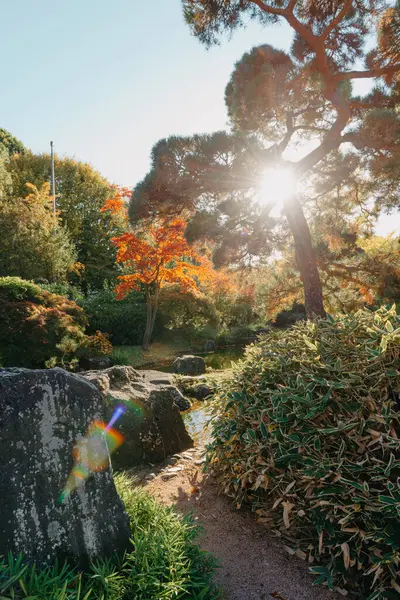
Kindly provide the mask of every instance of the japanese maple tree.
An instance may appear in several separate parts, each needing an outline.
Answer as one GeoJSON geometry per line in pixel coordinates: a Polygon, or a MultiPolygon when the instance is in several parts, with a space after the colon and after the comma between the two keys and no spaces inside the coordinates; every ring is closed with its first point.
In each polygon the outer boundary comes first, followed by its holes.
{"type": "Polygon", "coordinates": [[[150,228],[142,235],[128,232],[113,240],[117,248],[117,262],[122,263],[128,272],[118,277],[119,283],[116,288],[117,299],[122,299],[133,290],[143,290],[146,302],[146,326],[143,341],[143,350],[149,348],[157,312],[160,288],[170,285],[178,285],[181,291],[199,293],[199,283],[209,280],[213,273],[211,265],[208,259],[198,254],[189,245],[184,236],[186,225],[185,220],[177,218],[171,221],[150,228]]]}
{"type": "Polygon", "coordinates": [[[112,185],[110,187],[113,193],[112,197],[108,198],[105,202],[103,206],[100,210],[101,213],[108,212],[114,215],[119,215],[125,217],[126,207],[125,200],[131,197],[132,192],[130,188],[120,186],[112,185]]]}

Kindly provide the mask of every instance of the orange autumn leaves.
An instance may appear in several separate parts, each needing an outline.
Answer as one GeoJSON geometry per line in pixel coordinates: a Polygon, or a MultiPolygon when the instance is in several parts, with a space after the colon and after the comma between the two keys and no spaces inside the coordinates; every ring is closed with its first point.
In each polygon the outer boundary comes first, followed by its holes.
{"type": "Polygon", "coordinates": [[[125,207],[125,200],[131,196],[131,191],[129,188],[118,186],[112,186],[113,194],[112,198],[107,199],[104,205],[100,210],[100,212],[108,212],[114,215],[120,214],[124,211],[125,207]]]}
{"type": "MultiPolygon", "coordinates": [[[[223,270],[215,271],[209,258],[195,251],[187,242],[184,236],[187,223],[184,219],[176,218],[168,222],[164,222],[147,230],[142,234],[127,232],[111,241],[117,246],[117,262],[123,264],[130,273],[120,276],[116,291],[117,299],[122,299],[132,290],[138,290],[142,284],[148,288],[160,289],[168,285],[178,285],[182,292],[200,293],[199,285],[205,293],[233,293],[237,290],[230,275],[223,270]]],[[[132,194],[128,188],[113,186],[114,196],[107,200],[101,210],[116,215],[126,212],[125,200],[132,194]]]]}
{"type": "Polygon", "coordinates": [[[122,299],[132,290],[138,290],[141,284],[147,286],[155,285],[158,289],[171,284],[179,285],[182,291],[197,292],[200,284],[209,282],[213,277],[214,272],[210,261],[197,253],[188,244],[184,236],[186,225],[185,220],[177,218],[167,223],[150,228],[142,238],[133,233],[126,233],[112,240],[117,247],[117,262],[123,264],[129,269],[130,273],[119,277],[119,283],[116,289],[117,298],[122,299]]]}

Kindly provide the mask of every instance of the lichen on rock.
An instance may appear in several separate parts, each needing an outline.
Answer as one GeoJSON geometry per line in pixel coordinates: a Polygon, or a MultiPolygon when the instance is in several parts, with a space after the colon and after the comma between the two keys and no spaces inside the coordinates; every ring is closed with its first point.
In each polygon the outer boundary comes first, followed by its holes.
{"type": "MultiPolygon", "coordinates": [[[[176,453],[193,446],[193,441],[186,429],[180,411],[189,408],[190,404],[174,385],[169,384],[167,378],[163,379],[166,383],[158,384],[151,383],[145,372],[143,374],[129,366],[115,366],[105,370],[88,372],[80,374],[95,384],[104,395],[106,415],[109,418],[117,405],[122,403],[128,408],[119,422],[119,428],[125,439],[124,443],[113,455],[112,460],[115,468],[129,468],[148,463],[159,463],[176,453]]],[[[160,375],[154,379],[154,371],[152,377],[154,381],[160,381],[160,375]]]]}
{"type": "Polygon", "coordinates": [[[91,423],[104,417],[103,398],[95,386],[79,377],[60,369],[39,370],[17,369],[0,369],[0,496],[1,500],[0,523],[0,554],[23,553],[25,558],[43,564],[59,559],[69,559],[82,565],[93,559],[124,551],[129,545],[129,520],[114,485],[110,461],[102,472],[93,473],[69,496],[61,503],[60,496],[74,463],[73,450],[77,442],[83,439],[91,423]]]}

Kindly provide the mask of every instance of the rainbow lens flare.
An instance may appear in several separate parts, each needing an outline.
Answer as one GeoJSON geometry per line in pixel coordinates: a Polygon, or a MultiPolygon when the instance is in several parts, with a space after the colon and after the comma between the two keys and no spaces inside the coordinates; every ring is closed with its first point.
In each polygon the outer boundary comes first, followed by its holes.
{"type": "Polygon", "coordinates": [[[109,463],[109,456],[122,444],[124,439],[121,433],[111,427],[126,411],[126,406],[117,406],[108,424],[97,420],[92,422],[88,429],[87,434],[83,439],[76,444],[73,451],[73,456],[75,463],[58,501],[62,502],[87,479],[92,472],[98,472],[106,468],[109,463]]]}
{"type": "Polygon", "coordinates": [[[107,430],[111,428],[118,419],[125,413],[127,409],[126,406],[122,405],[118,405],[115,409],[111,418],[106,428],[107,430]]]}
{"type": "Polygon", "coordinates": [[[142,401],[138,399],[126,399],[128,400],[123,400],[124,404],[118,406],[116,410],[119,408],[124,408],[126,413],[127,409],[128,410],[143,418],[151,415],[151,408],[142,401]]]}

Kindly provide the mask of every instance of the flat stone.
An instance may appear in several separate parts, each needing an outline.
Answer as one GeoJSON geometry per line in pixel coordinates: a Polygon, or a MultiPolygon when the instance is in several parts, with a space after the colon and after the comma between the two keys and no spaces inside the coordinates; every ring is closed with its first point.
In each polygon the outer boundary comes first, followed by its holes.
{"type": "Polygon", "coordinates": [[[171,465],[171,466],[176,464],[178,460],[178,458],[174,457],[170,457],[172,458],[167,459],[166,463],[167,465],[171,465]]]}
{"type": "Polygon", "coordinates": [[[191,455],[186,455],[182,456],[182,459],[186,461],[191,461],[193,460],[193,456],[191,455]]]}
{"type": "Polygon", "coordinates": [[[174,380],[174,374],[155,370],[139,370],[138,373],[142,376],[146,383],[154,385],[172,385],[174,380]]]}
{"type": "Polygon", "coordinates": [[[207,459],[203,458],[202,459],[196,460],[194,462],[195,465],[201,465],[205,463],[207,459]]]}
{"type": "Polygon", "coordinates": [[[153,480],[156,476],[156,474],[155,473],[152,473],[148,474],[145,478],[145,480],[149,481],[153,480]]]}
{"type": "Polygon", "coordinates": [[[184,470],[184,468],[183,466],[179,466],[177,467],[172,467],[168,468],[166,472],[169,473],[177,473],[184,470]]]}

